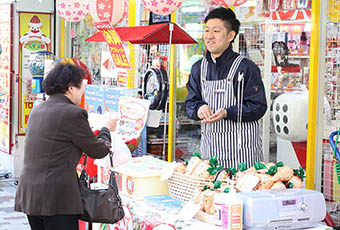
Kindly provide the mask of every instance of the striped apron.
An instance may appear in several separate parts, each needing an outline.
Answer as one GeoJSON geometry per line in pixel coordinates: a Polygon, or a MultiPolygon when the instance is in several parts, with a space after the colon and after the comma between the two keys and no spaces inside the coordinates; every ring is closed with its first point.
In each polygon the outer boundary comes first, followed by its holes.
{"type": "Polygon", "coordinates": [[[201,65],[201,83],[203,100],[207,103],[214,113],[220,108],[227,108],[234,105],[238,106],[238,117],[237,122],[228,119],[222,119],[219,121],[214,123],[201,125],[201,135],[202,133],[200,149],[203,159],[207,159],[213,156],[217,156],[219,163],[225,167],[232,167],[236,168],[240,162],[245,162],[249,168],[256,162],[263,161],[262,144],[258,122],[257,121],[247,122],[241,122],[242,115],[243,88],[244,84],[243,73],[236,74],[243,57],[238,56],[233,63],[226,79],[207,81],[206,78],[208,65],[208,61],[204,58],[201,65]],[[233,83],[233,78],[237,76],[238,78],[237,97],[235,97],[233,83]]]}

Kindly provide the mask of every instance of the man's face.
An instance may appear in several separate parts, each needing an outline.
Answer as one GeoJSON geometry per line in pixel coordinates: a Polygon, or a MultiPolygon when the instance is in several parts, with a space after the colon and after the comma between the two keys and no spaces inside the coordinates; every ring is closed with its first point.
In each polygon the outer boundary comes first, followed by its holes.
{"type": "Polygon", "coordinates": [[[204,35],[204,41],[207,48],[214,58],[218,57],[228,48],[230,43],[233,39],[235,35],[235,31],[228,32],[226,26],[225,28],[224,23],[221,19],[215,18],[211,19],[209,19],[206,24],[204,35]]]}

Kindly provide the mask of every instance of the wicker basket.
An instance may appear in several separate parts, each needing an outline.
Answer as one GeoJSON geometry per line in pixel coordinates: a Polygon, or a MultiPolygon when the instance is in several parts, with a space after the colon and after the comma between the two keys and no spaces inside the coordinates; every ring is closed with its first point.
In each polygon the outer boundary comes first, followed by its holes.
{"type": "Polygon", "coordinates": [[[213,182],[215,180],[213,179],[207,179],[196,177],[178,172],[173,172],[172,176],[168,179],[168,184],[170,196],[171,196],[184,202],[186,202],[192,199],[197,190],[202,190],[204,186],[208,184],[209,182],[213,182]]]}

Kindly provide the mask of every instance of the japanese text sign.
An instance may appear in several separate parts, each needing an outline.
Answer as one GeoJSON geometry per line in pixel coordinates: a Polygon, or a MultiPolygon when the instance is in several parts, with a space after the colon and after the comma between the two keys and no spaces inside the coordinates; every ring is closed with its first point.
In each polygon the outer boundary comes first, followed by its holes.
{"type": "Polygon", "coordinates": [[[130,67],[127,56],[126,56],[124,48],[120,38],[116,31],[114,29],[108,21],[103,21],[99,22],[94,22],[94,24],[98,30],[102,33],[108,45],[114,63],[117,68],[124,68],[129,69],[130,67]]]}

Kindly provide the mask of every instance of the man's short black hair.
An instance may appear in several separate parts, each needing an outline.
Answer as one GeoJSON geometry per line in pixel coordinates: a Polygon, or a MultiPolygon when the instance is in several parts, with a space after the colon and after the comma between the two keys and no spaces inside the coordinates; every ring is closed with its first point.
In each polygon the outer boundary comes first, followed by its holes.
{"type": "MultiPolygon", "coordinates": [[[[220,8],[216,8],[209,12],[204,21],[206,24],[210,19],[214,19],[216,18],[221,20],[224,21],[224,25],[226,28],[228,32],[233,31],[235,31],[236,35],[235,34],[235,38],[239,32],[240,22],[236,17],[235,13],[229,8],[219,7],[220,8]]],[[[234,41],[233,39],[232,43],[234,41]]]]}
{"type": "Polygon", "coordinates": [[[48,74],[43,81],[42,85],[47,95],[51,95],[61,93],[63,94],[67,92],[69,86],[74,86],[78,88],[81,86],[82,82],[85,77],[85,71],[81,68],[71,64],[67,63],[58,63],[48,74]]]}

